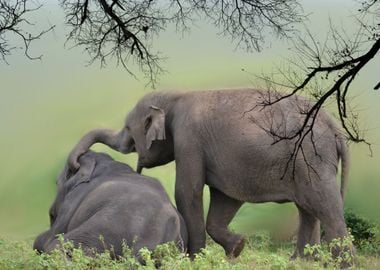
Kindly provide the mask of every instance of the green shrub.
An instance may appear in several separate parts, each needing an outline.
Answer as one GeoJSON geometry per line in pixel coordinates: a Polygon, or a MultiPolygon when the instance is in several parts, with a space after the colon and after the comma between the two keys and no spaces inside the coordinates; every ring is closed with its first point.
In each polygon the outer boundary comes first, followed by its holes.
{"type": "Polygon", "coordinates": [[[346,209],[344,214],[346,223],[348,228],[349,228],[350,232],[354,238],[354,245],[358,248],[364,251],[368,251],[372,253],[380,251],[379,244],[380,244],[377,238],[378,228],[377,224],[374,223],[365,218],[360,216],[355,213],[350,209],[346,209]]]}

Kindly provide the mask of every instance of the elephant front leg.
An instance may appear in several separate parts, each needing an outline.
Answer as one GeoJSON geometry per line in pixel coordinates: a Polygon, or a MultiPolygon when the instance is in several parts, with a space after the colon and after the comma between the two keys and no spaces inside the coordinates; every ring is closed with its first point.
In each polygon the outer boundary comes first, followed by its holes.
{"type": "Polygon", "coordinates": [[[188,253],[192,256],[203,248],[205,247],[205,230],[203,206],[204,171],[202,162],[195,162],[195,159],[190,159],[192,162],[182,162],[181,159],[176,159],[176,175],[175,198],[178,210],[184,218],[188,233],[188,253]]]}
{"type": "Polygon", "coordinates": [[[207,231],[214,241],[223,246],[225,252],[228,257],[233,258],[238,256],[244,247],[244,240],[243,236],[231,232],[228,228],[229,224],[243,203],[228,196],[218,190],[214,188],[210,187],[210,205],[206,223],[207,231]]]}

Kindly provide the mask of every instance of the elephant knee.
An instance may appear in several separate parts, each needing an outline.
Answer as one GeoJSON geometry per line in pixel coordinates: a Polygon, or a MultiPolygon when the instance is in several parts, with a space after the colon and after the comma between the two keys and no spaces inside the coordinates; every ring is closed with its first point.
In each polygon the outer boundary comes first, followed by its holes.
{"type": "Polygon", "coordinates": [[[218,232],[218,228],[215,224],[208,222],[207,222],[206,226],[206,230],[209,235],[212,236],[216,235],[218,232]]]}
{"type": "Polygon", "coordinates": [[[222,225],[215,222],[207,222],[206,226],[206,230],[209,235],[214,238],[218,238],[222,235],[223,235],[227,232],[227,228],[221,227],[222,225]]]}

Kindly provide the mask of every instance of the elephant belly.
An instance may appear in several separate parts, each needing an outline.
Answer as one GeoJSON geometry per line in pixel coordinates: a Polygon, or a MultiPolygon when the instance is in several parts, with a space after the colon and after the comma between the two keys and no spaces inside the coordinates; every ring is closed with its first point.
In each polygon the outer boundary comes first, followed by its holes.
{"type": "Polygon", "coordinates": [[[294,201],[294,192],[293,183],[291,183],[287,180],[281,180],[270,173],[266,172],[259,172],[253,169],[246,169],[247,173],[237,172],[235,174],[228,172],[216,173],[209,171],[206,176],[206,184],[219,190],[230,197],[241,201],[254,203],[273,202],[283,203],[284,202],[294,201]]]}
{"type": "Polygon", "coordinates": [[[207,184],[218,189],[227,195],[238,200],[249,202],[278,202],[293,201],[294,197],[295,182],[286,170],[286,161],[287,155],[280,153],[286,153],[281,144],[274,146],[269,143],[256,144],[255,136],[248,138],[243,136],[240,140],[227,143],[223,141],[221,145],[226,145],[223,149],[214,147],[213,156],[208,158],[206,181],[207,184]]]}

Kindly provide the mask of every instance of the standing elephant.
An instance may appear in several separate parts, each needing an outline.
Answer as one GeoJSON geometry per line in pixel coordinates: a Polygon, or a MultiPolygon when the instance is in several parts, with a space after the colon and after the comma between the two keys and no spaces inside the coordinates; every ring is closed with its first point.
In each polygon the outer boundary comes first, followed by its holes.
{"type": "Polygon", "coordinates": [[[50,229],[38,236],[34,243],[34,248],[40,252],[49,252],[60,246],[56,234],[64,234],[64,239],[72,241],[75,246],[81,246],[88,255],[93,255],[92,251],[99,252],[112,249],[111,256],[116,257],[123,255],[122,247],[123,241],[131,248],[134,255],[142,262],[138,252],[143,246],[153,250],[158,244],[174,241],[181,251],[185,251],[187,243],[187,232],[183,219],[174,207],[161,184],[155,179],[137,174],[128,165],[114,161],[111,157],[105,154],[90,151],[79,158],[80,169],[73,175],[67,165],[58,178],[57,184],[58,188],[56,199],[50,209],[50,229]]]}
{"type": "Polygon", "coordinates": [[[292,96],[270,106],[260,106],[271,96],[270,92],[251,89],[236,90],[205,91],[187,92],[153,92],[142,98],[128,115],[121,131],[117,132],[105,129],[96,129],[87,133],[72,151],[69,157],[70,168],[79,168],[78,157],[84,153],[95,143],[99,142],[123,153],[138,152],[138,170],[162,165],[175,160],[176,170],[175,198],[178,209],[185,221],[189,233],[188,252],[193,255],[205,246],[205,230],[218,243],[223,246],[227,255],[233,257],[238,256],[244,246],[244,237],[228,230],[228,225],[238,210],[244,202],[258,203],[269,202],[294,202],[299,210],[300,223],[296,250],[294,256],[303,256],[304,245],[320,243],[320,222],[324,225],[327,240],[346,236],[347,231],[343,215],[343,202],[336,180],[339,160],[342,159],[342,171],[341,188],[343,196],[348,170],[348,153],[343,138],[330,117],[322,109],[315,120],[313,130],[304,140],[302,146],[302,155],[291,161],[295,140],[281,140],[275,144],[271,130],[282,136],[294,134],[302,125],[304,117],[300,112],[312,104],[300,96],[292,96]],[[205,225],[202,202],[203,188],[206,183],[210,189],[210,204],[207,220],[205,225]]]}

